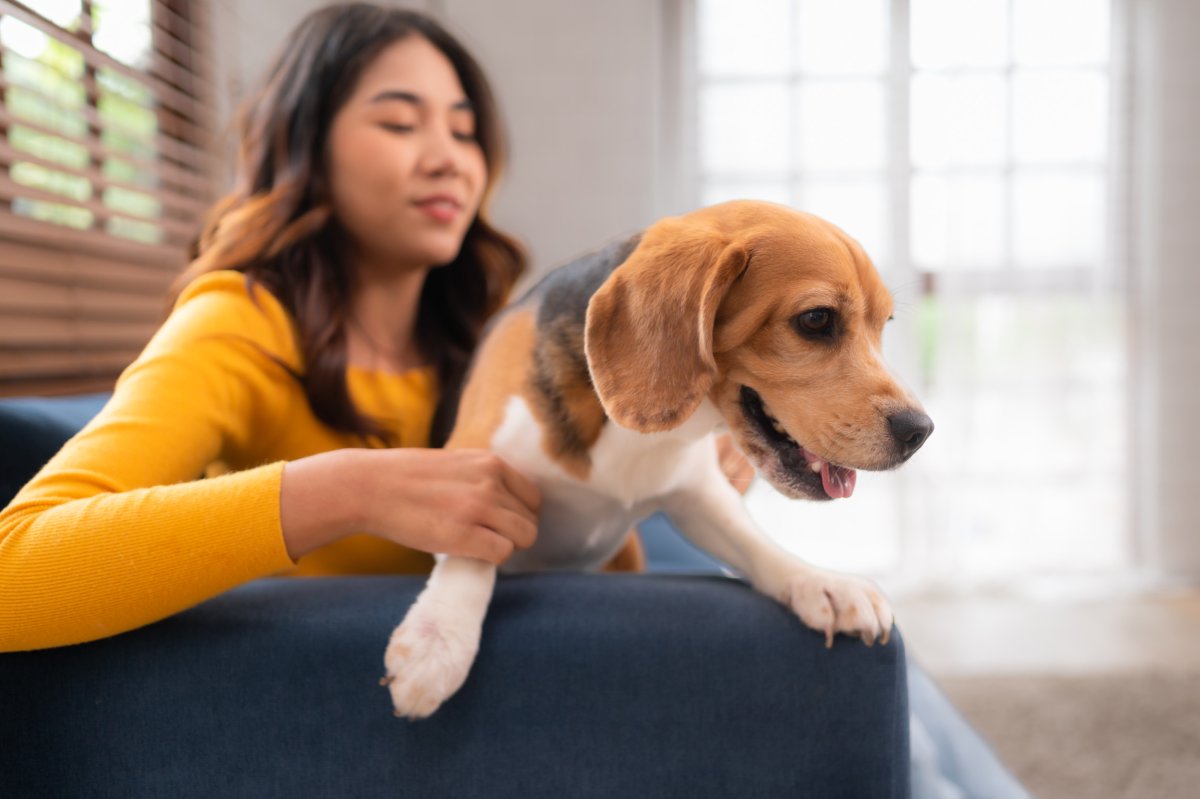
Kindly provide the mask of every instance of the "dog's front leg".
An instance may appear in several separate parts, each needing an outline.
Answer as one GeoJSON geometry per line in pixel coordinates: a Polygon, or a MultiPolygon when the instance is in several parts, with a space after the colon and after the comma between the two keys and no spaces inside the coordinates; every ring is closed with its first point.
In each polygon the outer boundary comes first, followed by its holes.
{"type": "Polygon", "coordinates": [[[426,586],[392,635],[384,657],[386,675],[381,682],[388,686],[397,716],[419,719],[429,716],[462,686],[478,651],[482,626],[494,589],[497,569],[491,564],[480,560],[439,555],[426,586]]]}
{"type": "Polygon", "coordinates": [[[664,503],[664,510],[680,530],[695,544],[746,577],[756,589],[793,610],[808,627],[825,633],[827,646],[832,646],[833,637],[838,632],[860,637],[870,646],[875,640],[888,641],[893,622],[890,604],[878,587],[867,579],[820,569],[787,552],[768,538],[748,515],[738,493],[715,467],[705,471],[701,482],[692,488],[672,494],[664,503]]]}

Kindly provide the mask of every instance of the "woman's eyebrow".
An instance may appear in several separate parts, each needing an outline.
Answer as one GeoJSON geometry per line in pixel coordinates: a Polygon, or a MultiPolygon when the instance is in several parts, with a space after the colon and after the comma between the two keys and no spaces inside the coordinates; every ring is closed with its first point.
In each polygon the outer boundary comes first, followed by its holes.
{"type": "MultiPolygon", "coordinates": [[[[398,90],[385,90],[376,94],[369,102],[373,104],[390,100],[406,102],[418,106],[424,105],[425,101],[418,95],[408,91],[398,90]]],[[[451,106],[452,110],[464,110],[473,111],[474,107],[472,103],[469,99],[464,99],[451,106]]]]}

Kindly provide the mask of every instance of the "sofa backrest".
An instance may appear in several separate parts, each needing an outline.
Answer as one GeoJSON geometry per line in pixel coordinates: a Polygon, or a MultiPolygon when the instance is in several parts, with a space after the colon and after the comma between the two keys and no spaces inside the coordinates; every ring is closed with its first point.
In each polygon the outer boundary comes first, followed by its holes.
{"type": "Polygon", "coordinates": [[[59,397],[25,397],[0,399],[0,507],[5,507],[16,494],[63,445],[68,440],[94,417],[108,400],[108,393],[59,397]]]}

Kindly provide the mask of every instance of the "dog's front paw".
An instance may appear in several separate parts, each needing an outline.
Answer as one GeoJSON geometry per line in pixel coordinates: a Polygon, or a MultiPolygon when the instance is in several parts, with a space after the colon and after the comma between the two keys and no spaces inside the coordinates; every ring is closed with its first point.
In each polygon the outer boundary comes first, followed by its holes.
{"type": "Polygon", "coordinates": [[[472,616],[466,608],[426,603],[418,600],[392,635],[384,657],[386,675],[380,682],[389,688],[396,715],[414,720],[427,717],[433,713],[462,686],[478,651],[482,619],[472,616]]]}
{"type": "Polygon", "coordinates": [[[784,604],[791,608],[807,626],[826,634],[826,647],[831,647],[836,633],[860,637],[870,646],[878,639],[884,644],[888,642],[893,624],[893,617],[890,604],[877,586],[864,578],[807,568],[790,575],[782,599],[784,604]]]}

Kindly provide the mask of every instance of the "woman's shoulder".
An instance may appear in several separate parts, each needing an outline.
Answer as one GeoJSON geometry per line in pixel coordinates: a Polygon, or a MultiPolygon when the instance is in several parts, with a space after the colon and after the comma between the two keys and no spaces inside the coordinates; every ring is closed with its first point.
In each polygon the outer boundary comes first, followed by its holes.
{"type": "Polygon", "coordinates": [[[216,338],[231,338],[247,342],[294,368],[299,366],[299,352],[296,341],[294,320],[277,297],[261,284],[234,270],[218,270],[201,275],[189,282],[181,292],[158,337],[174,343],[216,338]]]}
{"type": "Polygon", "coordinates": [[[250,305],[257,306],[268,312],[275,311],[286,316],[286,312],[277,298],[264,286],[244,273],[233,270],[218,270],[205,273],[191,280],[181,291],[175,303],[177,309],[202,297],[215,306],[226,306],[232,311],[244,309],[250,305]]]}

